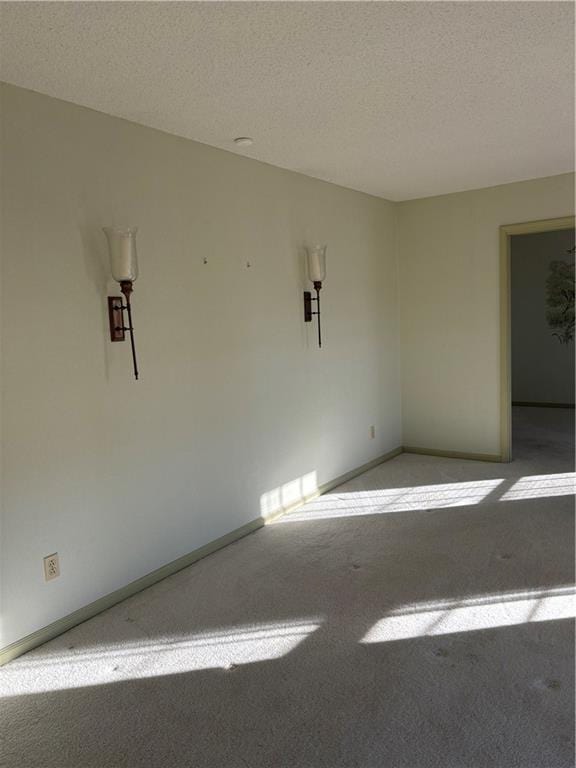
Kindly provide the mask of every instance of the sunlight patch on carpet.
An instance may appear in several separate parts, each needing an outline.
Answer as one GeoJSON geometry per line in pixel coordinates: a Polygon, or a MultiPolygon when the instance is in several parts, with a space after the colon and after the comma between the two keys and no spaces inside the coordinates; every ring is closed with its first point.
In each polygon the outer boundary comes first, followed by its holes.
{"type": "Polygon", "coordinates": [[[422,637],[481,630],[527,623],[571,618],[576,615],[575,587],[567,587],[548,590],[490,595],[473,599],[449,600],[435,603],[413,604],[391,612],[373,625],[362,639],[361,643],[380,643],[422,637]]]}
{"type": "Polygon", "coordinates": [[[55,650],[52,644],[32,652],[8,665],[0,670],[0,697],[12,696],[77,688],[212,669],[231,671],[241,665],[281,658],[291,651],[320,626],[319,620],[312,621],[264,623],[252,626],[240,626],[174,638],[137,639],[122,643],[84,648],[55,650]]]}
{"type": "Polygon", "coordinates": [[[284,523],[351,516],[356,516],[446,508],[476,505],[485,499],[503,483],[504,479],[491,479],[468,482],[462,482],[376,490],[378,491],[336,492],[324,495],[309,503],[303,508],[280,518],[279,523],[284,523]]]}
{"type": "Polygon", "coordinates": [[[535,475],[522,477],[513,485],[511,489],[504,493],[502,497],[502,501],[506,501],[570,495],[576,494],[576,473],[571,472],[569,473],[563,473],[543,475],[535,475]]]}

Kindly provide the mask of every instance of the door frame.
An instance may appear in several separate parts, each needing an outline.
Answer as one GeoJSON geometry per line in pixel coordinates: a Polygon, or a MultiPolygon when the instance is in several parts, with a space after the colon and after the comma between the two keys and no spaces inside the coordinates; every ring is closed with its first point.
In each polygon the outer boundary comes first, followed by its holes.
{"type": "Polygon", "coordinates": [[[569,229],[575,228],[576,219],[573,215],[556,218],[505,225],[500,226],[500,443],[501,461],[508,462],[512,460],[512,435],[511,416],[512,412],[511,371],[511,271],[511,237],[517,235],[530,234],[569,229]]]}

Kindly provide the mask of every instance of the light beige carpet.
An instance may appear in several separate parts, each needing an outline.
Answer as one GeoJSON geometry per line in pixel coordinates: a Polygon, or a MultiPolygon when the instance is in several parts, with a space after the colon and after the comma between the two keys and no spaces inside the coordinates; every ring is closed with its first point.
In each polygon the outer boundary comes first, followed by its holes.
{"type": "Polygon", "coordinates": [[[573,723],[573,492],[572,411],[524,409],[516,413],[516,461],[506,465],[402,455],[80,626],[0,670],[0,764],[5,768],[570,768],[574,763],[573,723]]]}

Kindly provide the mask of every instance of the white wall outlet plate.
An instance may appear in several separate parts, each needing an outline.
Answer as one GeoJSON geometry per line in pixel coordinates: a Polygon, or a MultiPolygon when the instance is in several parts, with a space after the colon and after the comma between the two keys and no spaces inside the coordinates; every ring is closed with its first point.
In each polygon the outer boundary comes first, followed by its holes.
{"type": "Polygon", "coordinates": [[[47,556],[43,559],[45,582],[56,578],[60,576],[60,569],[58,552],[47,556]]]}

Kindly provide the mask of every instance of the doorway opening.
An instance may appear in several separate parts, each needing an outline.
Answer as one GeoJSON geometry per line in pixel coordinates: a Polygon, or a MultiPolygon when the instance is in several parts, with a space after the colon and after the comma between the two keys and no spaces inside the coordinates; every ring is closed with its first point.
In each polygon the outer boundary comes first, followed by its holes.
{"type": "Polygon", "coordinates": [[[554,451],[557,445],[574,442],[574,370],[575,366],[574,315],[574,216],[566,218],[506,226],[501,228],[501,450],[503,462],[512,460],[513,451],[554,451]]]}

